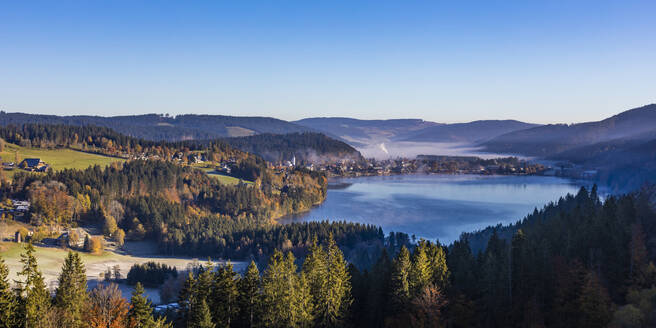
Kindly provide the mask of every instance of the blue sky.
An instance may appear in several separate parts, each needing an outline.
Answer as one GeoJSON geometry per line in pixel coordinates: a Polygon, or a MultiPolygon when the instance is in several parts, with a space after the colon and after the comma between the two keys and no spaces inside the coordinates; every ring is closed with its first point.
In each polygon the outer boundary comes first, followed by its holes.
{"type": "Polygon", "coordinates": [[[52,114],[122,115],[140,113],[200,113],[275,117],[290,120],[316,116],[346,116],[360,118],[419,118],[441,122],[461,122],[479,119],[516,119],[534,122],[576,122],[600,119],[630,108],[656,102],[656,1],[370,1],[4,1],[0,2],[0,110],[52,114]]]}

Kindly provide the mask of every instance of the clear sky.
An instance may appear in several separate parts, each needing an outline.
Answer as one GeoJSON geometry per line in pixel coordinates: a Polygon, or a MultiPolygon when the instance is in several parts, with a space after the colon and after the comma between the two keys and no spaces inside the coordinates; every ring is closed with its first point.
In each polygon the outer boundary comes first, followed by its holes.
{"type": "Polygon", "coordinates": [[[11,112],[59,114],[125,115],[139,113],[200,113],[275,117],[288,120],[317,116],[346,116],[360,118],[419,118],[441,122],[460,122],[481,119],[516,119],[534,122],[576,122],[600,119],[630,108],[656,102],[656,1],[379,1],[135,1],[82,1],[0,1],[0,109],[11,112]]]}

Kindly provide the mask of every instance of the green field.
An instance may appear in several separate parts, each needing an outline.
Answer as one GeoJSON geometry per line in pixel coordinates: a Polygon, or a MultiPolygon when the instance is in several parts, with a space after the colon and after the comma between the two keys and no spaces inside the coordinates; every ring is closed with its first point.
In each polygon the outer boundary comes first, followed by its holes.
{"type": "Polygon", "coordinates": [[[249,184],[253,184],[253,182],[251,181],[242,180],[238,178],[225,175],[217,172],[212,168],[201,168],[201,170],[205,171],[208,175],[219,180],[222,184],[231,185],[235,185],[239,183],[241,181],[244,183],[249,184]]]}
{"type": "MultiPolygon", "coordinates": [[[[84,169],[90,166],[95,165],[105,166],[118,161],[124,161],[124,159],[119,158],[87,153],[70,149],[50,149],[28,148],[21,147],[13,144],[6,144],[3,151],[0,154],[3,162],[14,162],[16,157],[16,152],[18,152],[18,160],[17,164],[25,158],[39,158],[46,163],[50,165],[51,169],[58,170],[67,168],[80,169],[84,169]]],[[[16,171],[21,170],[17,168],[12,171],[5,171],[6,175],[11,178],[16,171]]]]}

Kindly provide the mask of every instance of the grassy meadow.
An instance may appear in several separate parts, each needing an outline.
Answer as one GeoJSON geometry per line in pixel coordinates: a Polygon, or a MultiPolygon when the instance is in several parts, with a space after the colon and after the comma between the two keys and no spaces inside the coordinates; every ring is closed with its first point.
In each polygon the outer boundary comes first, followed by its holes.
{"type": "MultiPolygon", "coordinates": [[[[16,162],[16,165],[26,158],[39,158],[46,163],[50,165],[51,169],[58,170],[67,168],[80,169],[84,169],[90,166],[95,165],[105,166],[118,161],[124,161],[124,159],[120,158],[82,152],[70,149],[51,149],[29,148],[22,147],[12,144],[7,143],[0,155],[3,162],[16,162]]],[[[5,175],[11,178],[16,171],[21,170],[17,168],[12,171],[5,171],[5,175]]]]}
{"type": "Polygon", "coordinates": [[[199,168],[204,171],[210,176],[219,180],[222,184],[229,185],[235,185],[239,183],[241,181],[247,184],[253,184],[253,182],[252,181],[242,180],[238,178],[229,176],[226,175],[218,172],[213,168],[212,168],[202,167],[204,168],[199,168]]]}

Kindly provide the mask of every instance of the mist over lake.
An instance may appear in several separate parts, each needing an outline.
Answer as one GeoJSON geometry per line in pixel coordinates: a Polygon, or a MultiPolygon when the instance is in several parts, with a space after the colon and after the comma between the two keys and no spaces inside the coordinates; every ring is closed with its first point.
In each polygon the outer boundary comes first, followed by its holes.
{"type": "Polygon", "coordinates": [[[281,223],[328,220],[333,221],[347,221],[379,225],[383,228],[385,232],[398,231],[432,240],[437,239],[444,243],[449,243],[458,238],[461,232],[477,230],[491,225],[512,223],[522,218],[536,207],[540,208],[549,202],[557,200],[568,193],[576,193],[583,184],[579,181],[575,181],[553,177],[531,176],[486,176],[464,175],[404,175],[349,178],[330,180],[326,202],[308,212],[282,219],[281,223]]]}

